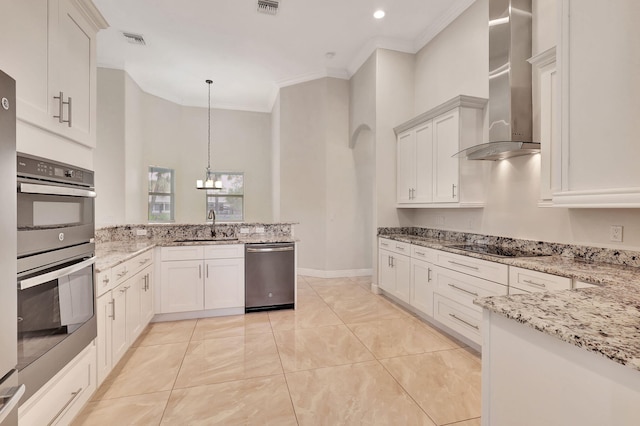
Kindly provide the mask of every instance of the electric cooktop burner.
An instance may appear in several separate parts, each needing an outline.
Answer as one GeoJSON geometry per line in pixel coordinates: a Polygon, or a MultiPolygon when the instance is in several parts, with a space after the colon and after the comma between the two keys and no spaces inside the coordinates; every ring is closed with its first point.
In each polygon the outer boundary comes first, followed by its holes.
{"type": "Polygon", "coordinates": [[[508,258],[513,257],[529,257],[548,256],[544,254],[524,252],[518,249],[490,245],[474,244],[462,244],[458,245],[452,245],[448,247],[492,256],[508,258]]]}

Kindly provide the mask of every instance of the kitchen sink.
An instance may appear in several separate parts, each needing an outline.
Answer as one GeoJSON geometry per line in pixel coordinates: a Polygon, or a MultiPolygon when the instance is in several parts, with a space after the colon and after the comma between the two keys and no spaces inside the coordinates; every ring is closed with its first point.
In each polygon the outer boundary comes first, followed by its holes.
{"type": "Polygon", "coordinates": [[[176,240],[174,241],[180,243],[193,242],[211,242],[232,241],[238,241],[238,238],[222,237],[221,238],[201,239],[184,239],[176,240]]]}

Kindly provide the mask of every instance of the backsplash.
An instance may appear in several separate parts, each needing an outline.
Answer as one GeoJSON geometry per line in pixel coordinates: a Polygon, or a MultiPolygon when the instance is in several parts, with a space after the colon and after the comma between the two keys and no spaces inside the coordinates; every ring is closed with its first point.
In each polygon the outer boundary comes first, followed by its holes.
{"type": "Polygon", "coordinates": [[[595,262],[640,267],[640,252],[634,251],[554,243],[477,234],[417,227],[397,227],[395,228],[378,228],[378,235],[382,236],[386,235],[399,234],[411,235],[425,238],[458,242],[494,245],[522,250],[527,252],[568,257],[587,262],[595,262]]]}
{"type": "MultiPolygon", "coordinates": [[[[211,224],[140,224],[138,225],[126,225],[112,226],[96,229],[95,234],[96,242],[122,241],[135,239],[144,240],[170,240],[193,239],[208,239],[212,237],[212,229],[211,224]],[[146,235],[138,235],[139,230],[146,231],[146,235]]],[[[270,238],[293,237],[293,223],[277,223],[273,224],[261,223],[223,223],[215,225],[216,238],[250,238],[258,235],[270,238]],[[264,228],[264,232],[257,233],[258,228],[264,228]],[[246,229],[249,233],[241,233],[241,229],[246,229]]]]}

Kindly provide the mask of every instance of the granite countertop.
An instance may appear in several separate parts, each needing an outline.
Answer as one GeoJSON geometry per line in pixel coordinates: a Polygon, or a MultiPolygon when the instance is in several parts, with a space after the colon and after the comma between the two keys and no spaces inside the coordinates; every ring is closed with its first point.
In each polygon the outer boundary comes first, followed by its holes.
{"type": "Polygon", "coordinates": [[[103,242],[96,243],[96,256],[97,258],[95,268],[96,272],[100,272],[118,265],[140,254],[157,246],[163,247],[178,246],[211,245],[236,244],[269,243],[283,243],[296,242],[297,240],[291,237],[257,236],[250,236],[245,238],[235,239],[205,240],[175,241],[163,239],[161,240],[139,239],[119,241],[103,242]]]}
{"type": "Polygon", "coordinates": [[[558,255],[534,257],[502,258],[469,252],[449,247],[461,241],[439,240],[407,235],[393,234],[382,237],[468,256],[593,283],[601,284],[599,287],[481,298],[474,301],[477,305],[586,350],[599,354],[613,361],[640,371],[640,268],[629,266],[600,263],[589,263],[558,255]]]}

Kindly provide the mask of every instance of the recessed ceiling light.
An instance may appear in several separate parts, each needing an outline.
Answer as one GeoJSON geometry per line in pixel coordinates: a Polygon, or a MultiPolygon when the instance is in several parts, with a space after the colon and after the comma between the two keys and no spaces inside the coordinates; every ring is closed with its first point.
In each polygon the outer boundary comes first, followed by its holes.
{"type": "Polygon", "coordinates": [[[373,16],[377,19],[382,19],[385,15],[385,11],[383,10],[378,10],[374,12],[373,16]]]}

